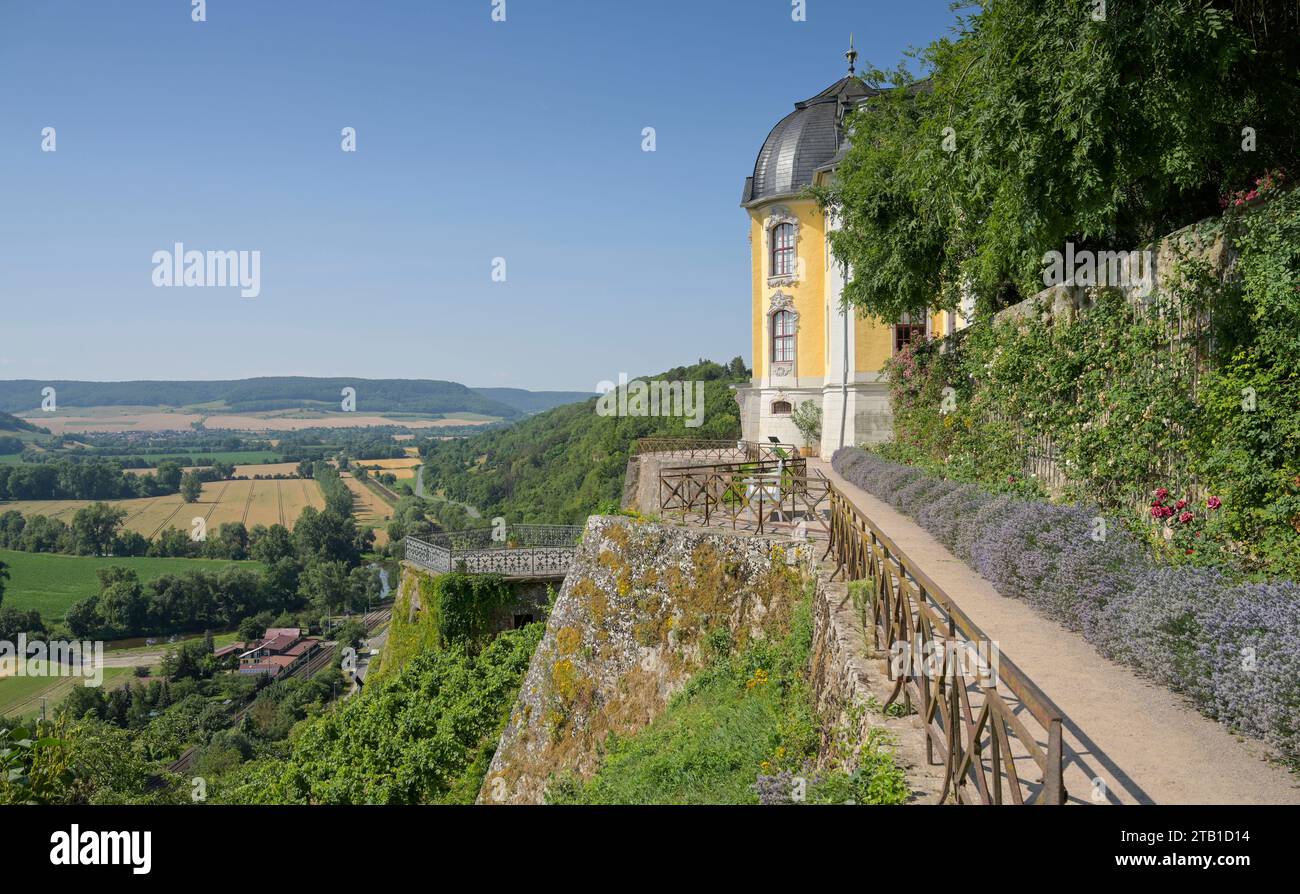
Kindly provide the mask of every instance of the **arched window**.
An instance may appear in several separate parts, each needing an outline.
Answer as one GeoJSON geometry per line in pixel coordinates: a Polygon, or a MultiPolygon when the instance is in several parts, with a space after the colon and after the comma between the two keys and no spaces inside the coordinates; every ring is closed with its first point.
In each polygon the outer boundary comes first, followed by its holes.
{"type": "Polygon", "coordinates": [[[793,223],[785,222],[778,225],[771,230],[771,260],[769,276],[788,276],[794,274],[795,260],[795,227],[793,223]]]}
{"type": "Polygon", "coordinates": [[[779,310],[771,316],[772,342],[772,363],[791,362],[795,359],[795,317],[793,312],[788,310],[779,310]]]}
{"type": "Polygon", "coordinates": [[[792,411],[792,404],[788,401],[778,400],[771,403],[771,415],[776,416],[791,415],[792,411]]]}

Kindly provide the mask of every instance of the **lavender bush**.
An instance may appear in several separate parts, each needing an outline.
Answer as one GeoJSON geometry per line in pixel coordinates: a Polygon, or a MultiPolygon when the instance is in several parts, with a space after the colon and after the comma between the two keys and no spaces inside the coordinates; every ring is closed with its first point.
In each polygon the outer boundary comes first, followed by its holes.
{"type": "Polygon", "coordinates": [[[1103,655],[1129,665],[1141,675],[1189,697],[1199,709],[1237,729],[1266,739],[1290,758],[1300,758],[1300,586],[1290,581],[1234,584],[1215,568],[1157,566],[1143,545],[1117,523],[1109,520],[1099,536],[1096,509],[993,494],[971,485],[947,481],[917,468],[892,463],[858,448],[842,448],[832,458],[832,466],[845,478],[905,513],[995,586],[1005,596],[1024,600],[1040,612],[1083,634],[1103,655]]]}

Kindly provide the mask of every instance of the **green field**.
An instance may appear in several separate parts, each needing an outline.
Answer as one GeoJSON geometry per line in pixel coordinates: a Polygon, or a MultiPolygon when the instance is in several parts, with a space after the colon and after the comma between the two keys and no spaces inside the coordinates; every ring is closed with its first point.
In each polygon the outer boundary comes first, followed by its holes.
{"type": "Polygon", "coordinates": [[[61,620],[65,612],[74,602],[98,592],[97,569],[114,565],[126,566],[135,570],[142,581],[148,581],[169,573],[182,573],[189,569],[217,570],[230,566],[241,566],[260,570],[260,563],[199,559],[171,558],[99,558],[0,550],[0,561],[8,566],[9,578],[6,582],[3,604],[18,609],[39,611],[47,624],[61,620]]]}
{"type": "MultiPolygon", "coordinates": [[[[260,464],[280,462],[280,454],[275,451],[267,450],[227,451],[196,451],[190,450],[173,453],[144,455],[140,457],[150,462],[157,462],[163,459],[186,459],[186,465],[194,465],[193,460],[200,458],[233,464],[260,464]]],[[[110,459],[117,458],[129,458],[139,455],[125,452],[118,457],[106,457],[110,459]]]]}
{"type": "MultiPolygon", "coordinates": [[[[83,680],[77,677],[23,677],[0,678],[0,716],[28,718],[39,716],[42,696],[47,700],[47,711],[51,711],[75,686],[84,685],[83,680]]],[[[133,668],[104,668],[102,686],[113,687],[133,675],[133,668]]]]}

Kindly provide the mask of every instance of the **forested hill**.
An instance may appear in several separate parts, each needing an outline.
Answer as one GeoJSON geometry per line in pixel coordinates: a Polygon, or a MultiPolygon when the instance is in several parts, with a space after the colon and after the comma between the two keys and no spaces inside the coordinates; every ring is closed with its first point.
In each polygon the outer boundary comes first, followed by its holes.
{"type": "Polygon", "coordinates": [[[503,516],[513,522],[546,523],[581,523],[591,512],[612,510],[619,504],[627,460],[638,437],[661,436],[730,440],[740,437],[739,408],[729,386],[749,379],[742,360],[738,357],[725,367],[706,360],[691,367],[680,367],[650,378],[685,382],[704,381],[705,409],[702,426],[689,429],[679,417],[621,417],[596,415],[596,398],[550,410],[505,428],[454,440],[429,442],[422,448],[426,461],[426,487],[439,489],[446,497],[476,506],[485,517],[503,516]]]}
{"type": "Polygon", "coordinates": [[[45,432],[45,430],[23,420],[4,412],[0,412],[0,431],[14,432],[19,431],[45,432]]]}
{"type": "Polygon", "coordinates": [[[584,401],[592,397],[593,392],[562,391],[531,391],[515,388],[472,388],[473,391],[487,398],[510,406],[523,413],[530,414],[539,413],[560,406],[584,401]]]}
{"type": "Polygon", "coordinates": [[[214,409],[251,412],[307,407],[338,409],[343,387],[355,387],[359,412],[407,412],[428,414],[470,412],[506,418],[522,415],[510,402],[498,401],[458,383],[434,380],[288,377],[265,377],[239,380],[198,381],[135,381],[113,382],[15,380],[0,381],[0,411],[15,412],[28,411],[40,406],[43,387],[55,387],[59,407],[126,406],[158,406],[181,407],[210,403],[214,409]]]}

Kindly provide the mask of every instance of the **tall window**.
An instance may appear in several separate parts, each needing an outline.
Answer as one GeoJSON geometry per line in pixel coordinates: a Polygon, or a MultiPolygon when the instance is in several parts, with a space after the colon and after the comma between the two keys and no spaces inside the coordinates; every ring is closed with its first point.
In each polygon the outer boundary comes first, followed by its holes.
{"type": "Polygon", "coordinates": [[[894,326],[894,354],[898,353],[914,339],[920,341],[925,339],[925,326],[921,324],[916,324],[905,322],[894,326]]]}
{"type": "Polygon", "coordinates": [[[771,239],[771,269],[770,276],[784,276],[793,274],[795,258],[795,230],[794,223],[780,223],[772,230],[771,239]]]}
{"type": "Polygon", "coordinates": [[[793,312],[786,310],[782,310],[774,313],[771,320],[772,330],[772,362],[790,362],[794,361],[795,339],[795,320],[793,312]]]}

